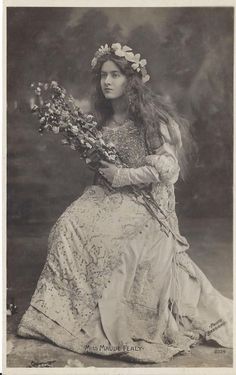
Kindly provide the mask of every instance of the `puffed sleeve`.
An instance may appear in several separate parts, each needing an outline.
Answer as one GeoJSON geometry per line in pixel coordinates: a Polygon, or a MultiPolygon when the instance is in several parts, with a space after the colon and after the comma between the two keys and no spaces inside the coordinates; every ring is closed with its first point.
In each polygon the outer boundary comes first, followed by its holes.
{"type": "Polygon", "coordinates": [[[168,133],[164,134],[166,128],[162,128],[164,142],[158,149],[154,150],[154,154],[146,156],[146,162],[144,166],[137,168],[119,168],[116,173],[113,180],[112,185],[114,187],[120,187],[130,185],[148,185],[151,183],[155,183],[162,182],[166,184],[174,184],[178,179],[180,169],[179,166],[175,148],[170,142],[170,140],[168,137],[168,133]]]}

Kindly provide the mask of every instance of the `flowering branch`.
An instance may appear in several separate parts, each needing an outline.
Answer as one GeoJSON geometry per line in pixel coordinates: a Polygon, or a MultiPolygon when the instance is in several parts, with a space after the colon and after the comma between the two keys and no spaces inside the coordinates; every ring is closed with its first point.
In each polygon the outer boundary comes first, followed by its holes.
{"type": "MultiPolygon", "coordinates": [[[[98,125],[94,118],[91,114],[84,114],[75,102],[72,96],[67,94],[66,90],[53,80],[50,84],[40,82],[36,84],[32,82],[31,87],[34,91],[35,97],[35,104],[31,107],[32,112],[38,116],[40,125],[38,130],[42,134],[46,131],[63,135],[62,144],[70,146],[73,150],[78,151],[83,159],[91,165],[98,166],[100,161],[103,160],[114,163],[117,167],[129,167],[123,163],[114,146],[111,142],[107,143],[103,140],[102,133],[99,129],[98,125]]],[[[150,213],[160,224],[166,234],[173,233],[167,222],[167,218],[165,214],[158,205],[152,195],[141,189],[136,186],[131,186],[131,191],[136,197],[138,202],[144,205],[150,213]]],[[[107,187],[111,190],[115,190],[102,175],[101,175],[107,187]]]]}

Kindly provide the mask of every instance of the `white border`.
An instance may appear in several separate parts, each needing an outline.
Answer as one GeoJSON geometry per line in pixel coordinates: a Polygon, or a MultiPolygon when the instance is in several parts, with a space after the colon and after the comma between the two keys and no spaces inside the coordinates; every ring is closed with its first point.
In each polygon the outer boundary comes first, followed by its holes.
{"type": "MultiPolygon", "coordinates": [[[[84,368],[44,368],[40,369],[22,368],[6,368],[6,357],[5,353],[6,347],[6,308],[5,304],[6,286],[6,266],[0,266],[0,271],[2,271],[2,287],[3,301],[3,327],[3,344],[0,342],[0,350],[2,345],[3,352],[2,357],[2,367],[4,375],[59,374],[66,374],[70,375],[79,374],[85,374],[90,375],[94,374],[103,375],[107,374],[118,375],[125,374],[123,375],[135,374],[139,375],[164,374],[184,375],[193,374],[209,375],[213,374],[226,375],[236,374],[235,359],[236,349],[236,345],[235,319],[234,322],[234,355],[233,368],[211,368],[207,367],[203,368],[169,368],[146,367],[130,368],[127,363],[127,368],[96,368],[92,367],[84,368]]],[[[2,16],[0,13],[0,17],[3,21],[2,23],[3,39],[3,54],[2,58],[3,70],[3,86],[1,85],[0,90],[3,89],[1,101],[2,105],[3,122],[2,131],[2,153],[3,159],[1,174],[3,183],[1,184],[2,188],[2,238],[3,260],[2,265],[6,265],[6,167],[6,7],[14,6],[15,7],[32,7],[30,6],[42,7],[127,7],[127,0],[82,0],[78,1],[74,0],[5,0],[3,3],[2,16]]],[[[235,2],[231,0],[207,0],[203,1],[195,0],[177,0],[173,1],[169,0],[161,0],[157,1],[145,0],[129,0],[129,7],[225,7],[235,6],[235,2]]],[[[236,230],[234,225],[233,230],[234,255],[233,274],[234,300],[234,317],[236,317],[236,305],[235,301],[236,279],[236,265],[235,242],[235,236],[236,230]]],[[[233,187],[235,187],[236,177],[235,154],[236,150],[235,141],[235,131],[234,134],[234,183],[233,187]]],[[[235,215],[236,202],[234,198],[233,210],[235,215]]],[[[234,45],[234,62],[236,57],[235,44],[234,45]]],[[[234,79],[234,92],[236,92],[236,84],[234,79]]],[[[234,33],[234,44],[236,39],[236,30],[234,33]]],[[[1,355],[0,357],[0,371],[1,369],[1,355]]],[[[235,75],[235,64],[234,66],[234,77],[235,75]]],[[[0,338],[1,336],[1,328],[0,330],[0,338]]]]}

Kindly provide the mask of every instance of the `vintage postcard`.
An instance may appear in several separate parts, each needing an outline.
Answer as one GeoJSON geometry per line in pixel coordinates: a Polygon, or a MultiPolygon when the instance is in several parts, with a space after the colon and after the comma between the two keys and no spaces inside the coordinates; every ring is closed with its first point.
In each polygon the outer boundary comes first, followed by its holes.
{"type": "Polygon", "coordinates": [[[233,339],[235,331],[233,327],[235,259],[233,252],[233,147],[234,3],[228,2],[155,2],[81,1],[5,1],[3,13],[4,53],[3,124],[5,211],[6,223],[3,227],[4,250],[3,255],[4,274],[3,293],[4,299],[3,374],[144,374],[235,374],[233,339]]]}

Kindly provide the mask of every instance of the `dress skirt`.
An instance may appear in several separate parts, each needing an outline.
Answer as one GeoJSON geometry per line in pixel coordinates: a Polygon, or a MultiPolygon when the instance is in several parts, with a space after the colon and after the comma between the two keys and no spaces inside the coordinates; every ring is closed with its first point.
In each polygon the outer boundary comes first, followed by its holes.
{"type": "Polygon", "coordinates": [[[47,259],[28,309],[23,316],[18,329],[19,336],[45,340],[78,353],[92,353],[104,356],[115,356],[125,360],[145,363],[155,363],[167,361],[178,353],[187,353],[193,345],[209,340],[213,340],[223,347],[232,348],[232,301],[220,294],[186,253],[188,246],[183,242],[179,241],[170,233],[166,233],[160,224],[132,194],[123,191],[109,192],[101,186],[94,185],[87,188],[82,196],[70,205],[52,228],[49,238],[47,259]]]}

